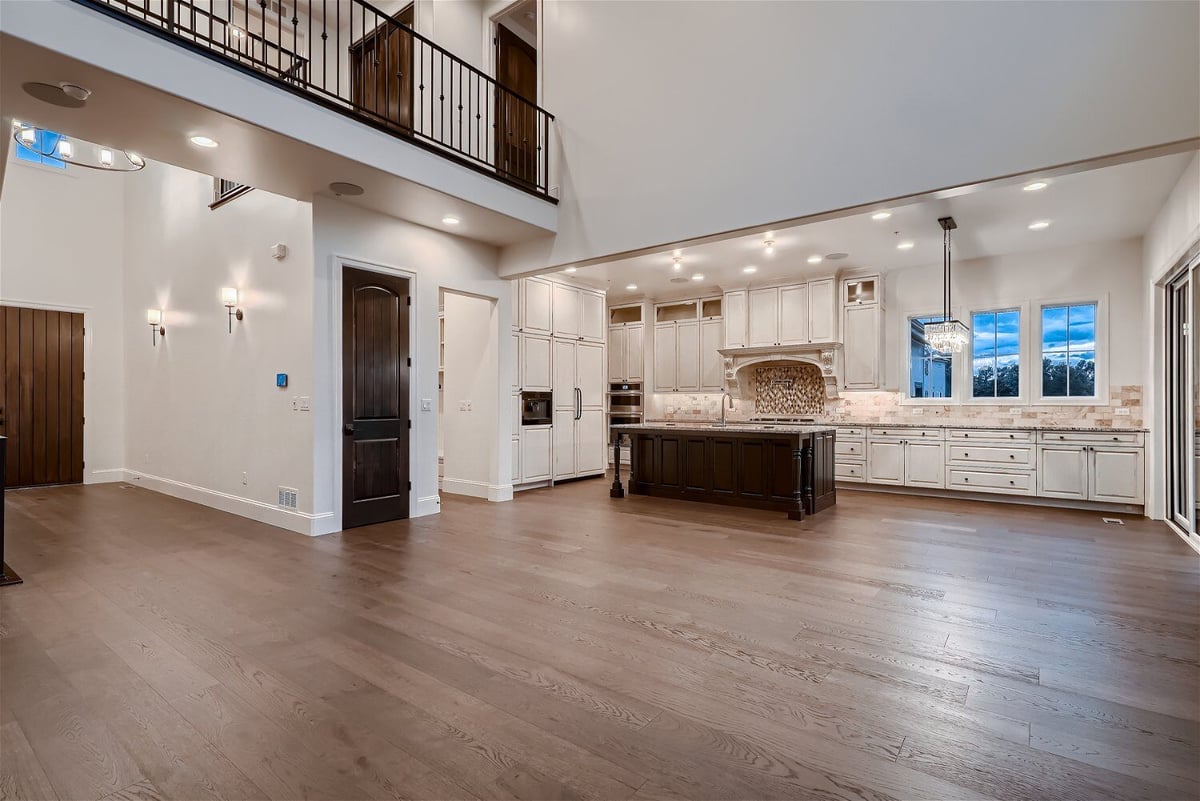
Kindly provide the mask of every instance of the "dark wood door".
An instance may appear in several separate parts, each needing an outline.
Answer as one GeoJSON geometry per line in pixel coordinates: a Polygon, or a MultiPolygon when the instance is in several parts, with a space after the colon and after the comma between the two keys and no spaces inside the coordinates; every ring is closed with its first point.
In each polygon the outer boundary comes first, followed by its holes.
{"type": "Polygon", "coordinates": [[[8,438],[6,466],[8,487],[31,486],[83,482],[84,325],[83,314],[6,306],[0,306],[0,435],[8,438]]]}
{"type": "Polygon", "coordinates": [[[409,516],[409,372],[409,317],[410,309],[409,280],[355,269],[343,269],[343,489],[342,526],[346,528],[405,518],[409,516]]]}
{"type": "Polygon", "coordinates": [[[351,87],[353,103],[361,110],[377,117],[382,121],[408,132],[413,129],[413,37],[409,31],[413,24],[413,7],[410,5],[386,23],[377,27],[350,46],[351,87]]]}
{"type": "Polygon", "coordinates": [[[496,96],[496,168],[510,178],[532,184],[537,183],[539,160],[536,105],[537,89],[537,55],[535,50],[504,26],[498,25],[496,40],[496,78],[498,85],[496,96]]]}

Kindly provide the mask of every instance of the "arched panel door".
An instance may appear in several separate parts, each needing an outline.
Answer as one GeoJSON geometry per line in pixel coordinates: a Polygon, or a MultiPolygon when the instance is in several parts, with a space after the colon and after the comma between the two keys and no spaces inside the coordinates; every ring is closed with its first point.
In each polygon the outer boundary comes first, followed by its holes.
{"type": "Polygon", "coordinates": [[[409,451],[410,416],[409,411],[409,280],[346,267],[343,274],[343,529],[409,517],[410,480],[409,451]]]}

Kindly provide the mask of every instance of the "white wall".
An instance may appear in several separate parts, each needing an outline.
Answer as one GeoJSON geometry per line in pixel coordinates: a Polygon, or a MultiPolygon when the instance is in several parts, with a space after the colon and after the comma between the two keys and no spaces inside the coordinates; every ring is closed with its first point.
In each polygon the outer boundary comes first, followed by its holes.
{"type": "Polygon", "coordinates": [[[1200,242],[1200,154],[1186,168],[1149,228],[1144,238],[1142,283],[1144,312],[1149,325],[1142,355],[1145,372],[1145,401],[1151,433],[1147,440],[1147,515],[1160,520],[1163,516],[1165,507],[1164,418],[1162,404],[1164,357],[1164,316],[1163,291],[1159,285],[1178,265],[1181,259],[1200,242]]]}
{"type": "MultiPolygon", "coordinates": [[[[497,252],[495,248],[387,216],[366,211],[331,198],[317,197],[313,204],[314,254],[313,334],[314,418],[316,425],[313,460],[315,509],[341,519],[341,446],[338,367],[340,266],[347,259],[368,270],[371,266],[405,272],[414,276],[413,307],[415,334],[413,338],[412,401],[414,428],[411,444],[413,490],[409,499],[412,517],[439,510],[437,464],[438,309],[440,288],[497,300],[494,328],[499,340],[497,352],[499,372],[493,388],[498,409],[510,401],[511,386],[497,379],[512,372],[510,283],[496,277],[497,252]],[[422,399],[430,399],[431,411],[421,411],[422,399]]],[[[489,483],[501,486],[509,483],[511,426],[507,414],[500,414],[492,437],[498,455],[495,468],[489,468],[489,483]]]]}
{"type": "Polygon", "coordinates": [[[125,358],[126,464],[133,478],[159,490],[307,533],[311,526],[313,413],[293,411],[292,396],[312,394],[312,212],[309,204],[255,190],[213,211],[211,177],[154,162],[127,182],[125,214],[125,358]],[[240,288],[245,319],[228,334],[227,312],[218,295],[223,285],[240,288]],[[153,348],[145,309],[162,308],[167,335],[153,348]],[[276,509],[280,485],[299,490],[299,515],[276,509]],[[273,243],[285,243],[290,251],[284,261],[272,260],[269,249],[273,243]],[[275,388],[275,373],[289,373],[289,388],[275,388]]]}
{"type": "Polygon", "coordinates": [[[950,3],[594,2],[562,0],[543,7],[544,106],[555,116],[560,147],[553,182],[562,185],[558,235],[549,255],[506,260],[506,270],[535,269],[774,221],[1200,136],[1200,6],[1194,3],[950,3]]]}
{"type": "Polygon", "coordinates": [[[498,405],[497,386],[501,381],[498,366],[497,304],[494,300],[449,292],[444,294],[445,336],[445,368],[443,380],[445,407],[441,420],[444,440],[443,491],[499,500],[511,499],[511,483],[505,480],[498,487],[497,446],[498,417],[509,408],[498,405]]]}
{"type": "Polygon", "coordinates": [[[85,318],[84,481],[89,482],[123,479],[125,426],[122,401],[124,381],[122,266],[124,258],[123,208],[126,182],[139,178],[78,168],[62,171],[17,160],[14,147],[4,177],[3,201],[0,205],[0,302],[11,305],[36,305],[84,312],[85,318]]]}

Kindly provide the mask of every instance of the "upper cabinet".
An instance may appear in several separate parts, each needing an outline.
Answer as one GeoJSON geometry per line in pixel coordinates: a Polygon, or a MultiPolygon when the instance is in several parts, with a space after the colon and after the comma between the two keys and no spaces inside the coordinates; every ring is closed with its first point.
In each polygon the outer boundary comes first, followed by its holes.
{"type": "Polygon", "coordinates": [[[578,339],[581,335],[582,312],[579,289],[561,284],[553,284],[553,334],[558,337],[578,339]]]}
{"type": "Polygon", "coordinates": [[[658,392],[682,392],[715,391],[721,389],[723,376],[720,353],[724,321],[722,315],[724,300],[720,297],[657,304],[654,308],[654,389],[658,392]]]}
{"type": "Polygon", "coordinates": [[[520,280],[521,293],[520,302],[520,318],[518,329],[525,332],[549,335],[552,331],[552,295],[554,284],[546,280],[537,278],[529,278],[520,280]]]}
{"type": "Polygon", "coordinates": [[[883,308],[881,300],[881,280],[878,275],[845,279],[841,283],[841,319],[843,342],[843,388],[847,390],[869,390],[878,389],[881,381],[882,359],[883,308]]]}
{"type": "Polygon", "coordinates": [[[837,341],[837,309],[834,278],[826,278],[798,284],[727,292],[724,297],[725,348],[766,347],[837,341]]]}
{"type": "Polygon", "coordinates": [[[573,286],[541,278],[528,278],[517,281],[513,299],[513,328],[521,332],[601,343],[605,341],[605,296],[603,292],[573,286]]]}
{"type": "Polygon", "coordinates": [[[643,344],[644,336],[643,307],[639,304],[619,306],[608,309],[608,362],[609,381],[614,382],[642,382],[644,374],[644,351],[643,344]]]}

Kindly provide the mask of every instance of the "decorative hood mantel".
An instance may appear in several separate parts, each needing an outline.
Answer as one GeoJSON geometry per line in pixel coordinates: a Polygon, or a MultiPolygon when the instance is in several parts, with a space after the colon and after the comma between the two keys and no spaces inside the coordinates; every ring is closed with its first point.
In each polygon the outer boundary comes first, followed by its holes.
{"type": "Polygon", "coordinates": [[[839,382],[837,351],[843,347],[841,342],[819,342],[813,343],[758,347],[740,347],[719,349],[723,362],[725,389],[736,399],[754,400],[751,390],[753,367],[791,363],[811,364],[818,368],[825,385],[825,399],[837,399],[839,382]]]}

